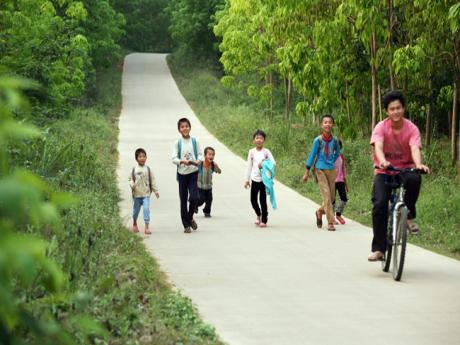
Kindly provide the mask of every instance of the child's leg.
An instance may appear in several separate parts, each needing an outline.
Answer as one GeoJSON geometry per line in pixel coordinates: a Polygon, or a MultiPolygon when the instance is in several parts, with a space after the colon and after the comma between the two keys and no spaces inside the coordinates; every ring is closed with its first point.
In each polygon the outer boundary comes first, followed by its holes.
{"type": "MultiPolygon", "coordinates": [[[[332,199],[330,181],[330,175],[328,170],[317,170],[317,174],[320,191],[322,197],[323,203],[318,211],[325,213],[329,224],[334,223],[334,214],[332,206],[332,199]]],[[[335,180],[334,182],[334,195],[335,193],[335,180]]],[[[334,180],[335,178],[335,172],[334,174],[334,180]]]]}
{"type": "Polygon", "coordinates": [[[251,203],[254,210],[257,216],[259,217],[261,216],[261,212],[257,199],[258,194],[259,190],[258,186],[258,182],[251,181],[251,203]]]}
{"type": "Polygon", "coordinates": [[[206,201],[206,190],[199,188],[198,187],[199,194],[199,198],[197,206],[197,208],[203,205],[206,201]]]}
{"type": "Polygon", "coordinates": [[[197,184],[198,172],[194,172],[196,173],[189,174],[188,184],[187,189],[188,187],[189,199],[190,205],[187,214],[188,220],[191,225],[191,221],[192,223],[194,213],[199,201],[199,195],[198,188],[197,184]]]}
{"type": "Polygon", "coordinates": [[[211,207],[213,199],[212,190],[213,189],[209,189],[204,191],[205,197],[205,206],[203,210],[204,213],[206,214],[210,214],[211,212],[211,207]]]}
{"type": "Polygon", "coordinates": [[[268,220],[267,198],[266,189],[264,184],[263,183],[263,182],[260,182],[259,188],[260,190],[259,200],[260,198],[261,211],[262,215],[261,220],[262,223],[266,224],[268,220]]]}
{"type": "Polygon", "coordinates": [[[187,190],[188,184],[188,175],[184,175],[178,174],[179,195],[180,197],[180,210],[182,223],[184,228],[190,227],[191,225],[189,220],[188,219],[187,205],[188,189],[187,190]]]}
{"type": "Polygon", "coordinates": [[[150,197],[146,197],[144,198],[143,199],[143,208],[144,222],[147,228],[150,221],[150,197]]]}
{"type": "Polygon", "coordinates": [[[140,208],[142,204],[142,198],[133,198],[133,225],[137,225],[137,220],[140,210],[140,208]]]}
{"type": "Polygon", "coordinates": [[[341,215],[348,200],[347,197],[346,191],[346,187],[344,182],[337,182],[336,184],[336,188],[338,192],[340,199],[337,203],[337,206],[335,210],[337,216],[341,216],[341,215]]]}

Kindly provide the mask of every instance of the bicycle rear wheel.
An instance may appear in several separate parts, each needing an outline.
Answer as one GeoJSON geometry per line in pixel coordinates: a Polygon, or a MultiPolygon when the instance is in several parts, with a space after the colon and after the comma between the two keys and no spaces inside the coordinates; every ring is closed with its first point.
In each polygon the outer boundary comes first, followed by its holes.
{"type": "Polygon", "coordinates": [[[398,210],[396,225],[396,234],[392,248],[393,248],[393,261],[392,274],[395,281],[400,281],[403,271],[404,266],[406,249],[407,237],[407,220],[408,210],[406,206],[401,206],[398,210]]]}

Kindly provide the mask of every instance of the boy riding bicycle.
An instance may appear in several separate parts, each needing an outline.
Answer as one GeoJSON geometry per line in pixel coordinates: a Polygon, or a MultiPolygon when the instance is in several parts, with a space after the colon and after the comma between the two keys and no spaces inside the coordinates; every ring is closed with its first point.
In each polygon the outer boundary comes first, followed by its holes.
{"type": "MultiPolygon", "coordinates": [[[[372,253],[367,257],[369,261],[383,260],[386,245],[386,237],[388,221],[388,204],[392,188],[385,183],[387,176],[395,173],[385,171],[390,165],[399,168],[413,168],[429,173],[429,168],[422,164],[420,130],[409,120],[404,118],[405,112],[405,99],[402,93],[398,91],[391,91],[383,97],[383,104],[388,118],[378,123],[372,133],[370,143],[373,147],[373,156],[374,166],[379,168],[374,171],[375,176],[372,193],[372,201],[373,205],[372,214],[373,231],[374,235],[372,242],[372,253]]],[[[419,227],[414,221],[416,214],[416,203],[419,195],[421,184],[421,176],[416,172],[407,172],[404,176],[406,191],[404,200],[409,210],[408,221],[408,228],[411,233],[418,233],[419,227]]]]}

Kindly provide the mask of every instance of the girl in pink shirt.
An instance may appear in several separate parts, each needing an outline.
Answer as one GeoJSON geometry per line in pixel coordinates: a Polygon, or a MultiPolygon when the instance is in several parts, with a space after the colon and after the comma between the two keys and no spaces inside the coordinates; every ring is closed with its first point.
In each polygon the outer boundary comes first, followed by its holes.
{"type": "MultiPolygon", "coordinates": [[[[335,162],[336,182],[335,181],[336,191],[338,192],[340,200],[337,203],[335,199],[333,206],[334,207],[336,218],[336,223],[345,224],[345,219],[341,216],[348,200],[347,196],[348,188],[346,177],[346,168],[344,155],[341,153],[335,162]]],[[[342,141],[338,139],[340,150],[342,152],[342,141]]]]}

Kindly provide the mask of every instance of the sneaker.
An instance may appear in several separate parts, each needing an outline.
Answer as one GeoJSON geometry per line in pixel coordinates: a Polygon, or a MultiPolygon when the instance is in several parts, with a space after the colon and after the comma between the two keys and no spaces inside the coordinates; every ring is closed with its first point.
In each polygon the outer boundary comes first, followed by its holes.
{"type": "Polygon", "coordinates": [[[132,230],[134,233],[138,233],[139,232],[139,228],[138,228],[137,224],[134,224],[132,228],[132,230]]]}
{"type": "Polygon", "coordinates": [[[373,262],[378,261],[382,261],[384,258],[384,254],[380,251],[377,251],[370,253],[368,257],[368,261],[373,262]]]}
{"type": "Polygon", "coordinates": [[[418,235],[420,230],[418,225],[415,223],[413,222],[409,223],[408,221],[408,227],[407,227],[409,231],[409,233],[414,235],[418,235]]]}
{"type": "Polygon", "coordinates": [[[204,213],[204,217],[207,218],[211,218],[211,214],[209,213],[204,213]]]}
{"type": "Polygon", "coordinates": [[[345,223],[345,219],[340,215],[336,215],[336,219],[340,224],[344,225],[345,223]]]}
{"type": "Polygon", "coordinates": [[[184,227],[184,233],[191,233],[191,228],[190,227],[186,227],[185,229],[184,227]]]}
{"type": "Polygon", "coordinates": [[[257,226],[260,226],[261,222],[261,218],[258,216],[256,219],[257,220],[253,223],[257,226]]]}
{"type": "Polygon", "coordinates": [[[197,230],[198,228],[198,226],[196,222],[194,222],[196,221],[192,219],[191,223],[191,227],[193,230],[197,230]]]}
{"type": "Polygon", "coordinates": [[[337,229],[335,228],[333,223],[329,223],[327,229],[329,231],[334,231],[337,229]]]}
{"type": "Polygon", "coordinates": [[[259,226],[261,228],[266,228],[267,226],[267,224],[265,223],[260,223],[259,226]]]}

